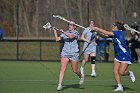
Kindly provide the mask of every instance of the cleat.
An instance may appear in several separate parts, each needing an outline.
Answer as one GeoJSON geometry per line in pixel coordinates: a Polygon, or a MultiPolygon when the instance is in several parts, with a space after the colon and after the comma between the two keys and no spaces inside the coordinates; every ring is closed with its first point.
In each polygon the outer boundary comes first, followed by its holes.
{"type": "Polygon", "coordinates": [[[84,73],[84,68],[82,67],[81,66],[80,71],[83,77],[84,73]]]}
{"type": "Polygon", "coordinates": [[[92,72],[91,77],[96,77],[96,72],[92,72]]]}
{"type": "Polygon", "coordinates": [[[123,91],[123,87],[118,87],[113,91],[123,91]]]}
{"type": "Polygon", "coordinates": [[[133,72],[131,71],[129,71],[129,76],[133,83],[134,81],[135,83],[135,77],[133,72]]]}
{"type": "Polygon", "coordinates": [[[84,83],[84,75],[82,75],[81,79],[80,77],[80,82],[79,83],[80,85],[84,83]]]}
{"type": "Polygon", "coordinates": [[[62,85],[58,85],[57,90],[57,91],[61,91],[63,89],[62,85]]]}

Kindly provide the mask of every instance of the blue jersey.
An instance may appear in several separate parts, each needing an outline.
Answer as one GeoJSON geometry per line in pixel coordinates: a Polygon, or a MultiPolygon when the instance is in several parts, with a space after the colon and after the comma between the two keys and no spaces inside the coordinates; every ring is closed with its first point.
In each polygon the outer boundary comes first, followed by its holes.
{"type": "Polygon", "coordinates": [[[131,58],[128,46],[126,44],[124,36],[124,32],[121,30],[116,30],[114,31],[113,32],[114,36],[113,41],[114,45],[115,59],[120,62],[123,61],[123,62],[126,61],[129,63],[127,64],[131,64],[130,59],[131,61],[131,58]]]}
{"type": "Polygon", "coordinates": [[[3,29],[0,28],[0,39],[3,39],[3,29]]]}

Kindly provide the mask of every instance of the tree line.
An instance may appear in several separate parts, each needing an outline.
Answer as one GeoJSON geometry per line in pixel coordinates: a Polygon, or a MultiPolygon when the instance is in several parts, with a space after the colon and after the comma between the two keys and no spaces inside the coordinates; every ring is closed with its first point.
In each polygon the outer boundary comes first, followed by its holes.
{"type": "MultiPolygon", "coordinates": [[[[113,22],[117,20],[119,20],[131,25],[135,22],[133,21],[139,21],[140,10],[139,3],[140,5],[140,0],[0,0],[0,27],[4,29],[4,36],[7,37],[18,37],[16,36],[28,38],[36,37],[34,38],[43,37],[52,37],[53,35],[52,31],[48,30],[46,31],[41,27],[48,22],[49,22],[58,28],[62,28],[66,29],[68,23],[58,19],[54,19],[52,16],[53,14],[60,15],[66,18],[66,19],[75,21],[76,23],[86,27],[87,25],[88,27],[88,21],[91,20],[95,20],[97,26],[101,27],[108,30],[111,30],[110,27],[113,22]],[[134,17],[133,14],[135,12],[139,15],[136,17],[134,17]]],[[[128,31],[124,34],[126,34],[126,36],[130,36],[128,31]]],[[[79,29],[80,34],[83,30],[79,28],[79,29]]]]}

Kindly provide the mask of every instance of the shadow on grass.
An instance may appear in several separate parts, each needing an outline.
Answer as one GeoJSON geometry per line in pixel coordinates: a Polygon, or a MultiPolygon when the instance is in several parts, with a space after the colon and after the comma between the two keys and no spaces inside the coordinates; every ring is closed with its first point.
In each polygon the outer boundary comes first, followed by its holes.
{"type": "Polygon", "coordinates": [[[85,77],[91,77],[91,75],[85,75],[85,77]]]}
{"type": "MultiPolygon", "coordinates": [[[[123,86],[124,90],[133,91],[134,91],[136,90],[125,86],[123,86]]],[[[115,88],[114,89],[118,86],[115,85],[110,86],[115,88]]]]}
{"type": "Polygon", "coordinates": [[[95,77],[97,76],[85,75],[85,77],[95,77]]]}
{"type": "MultiPolygon", "coordinates": [[[[63,89],[59,91],[62,91],[69,88],[78,89],[86,89],[79,86],[81,85],[77,84],[72,84],[70,85],[63,85],[63,89]]],[[[48,84],[51,85],[57,85],[55,84],[48,84]]]]}
{"type": "MultiPolygon", "coordinates": [[[[95,85],[93,86],[98,86],[109,87],[113,87],[113,90],[117,88],[117,85],[95,85]]],[[[129,87],[123,86],[124,91],[134,91],[136,90],[129,87]]]]}
{"type": "Polygon", "coordinates": [[[79,89],[83,89],[85,88],[81,88],[79,84],[73,84],[71,85],[65,85],[63,86],[63,90],[66,89],[70,88],[79,89]]]}

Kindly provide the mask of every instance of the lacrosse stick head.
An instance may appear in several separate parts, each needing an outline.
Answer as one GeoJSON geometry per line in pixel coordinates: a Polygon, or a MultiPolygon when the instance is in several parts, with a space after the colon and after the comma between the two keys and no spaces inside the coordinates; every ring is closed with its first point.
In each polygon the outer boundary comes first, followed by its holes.
{"type": "Polygon", "coordinates": [[[58,18],[62,16],[59,15],[53,15],[54,18],[58,18]]]}
{"type": "Polygon", "coordinates": [[[130,28],[128,24],[125,24],[123,25],[125,29],[130,30],[130,28]]]}
{"type": "Polygon", "coordinates": [[[65,21],[69,21],[59,15],[53,15],[54,18],[58,18],[64,20],[65,21]]]}
{"type": "Polygon", "coordinates": [[[48,23],[47,23],[42,27],[46,30],[47,29],[51,29],[52,27],[49,21],[48,23]]]}
{"type": "Polygon", "coordinates": [[[131,31],[131,33],[135,32],[139,34],[140,34],[140,32],[130,27],[128,26],[130,25],[124,24],[124,28],[131,31]]]}

